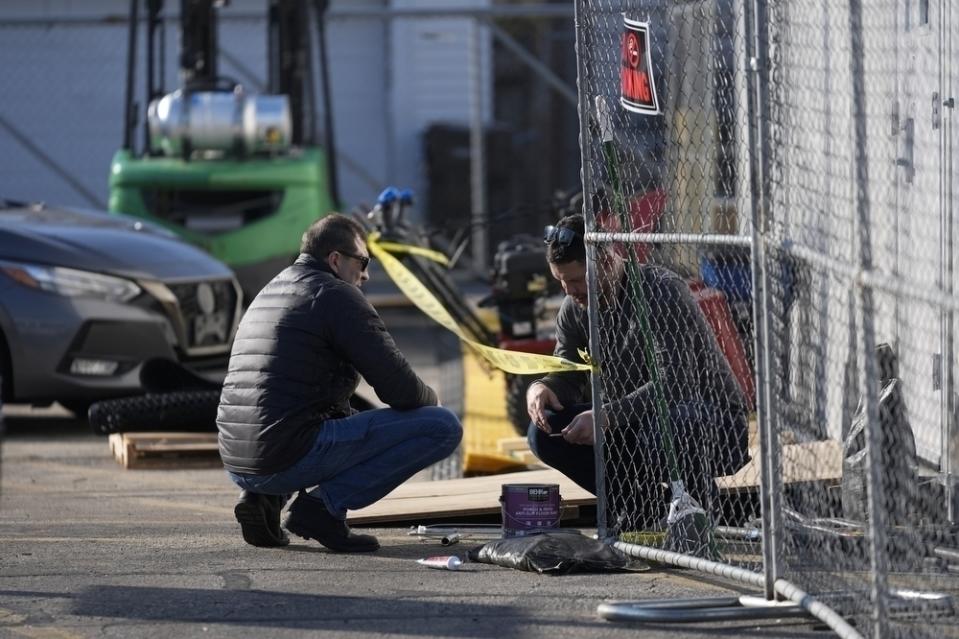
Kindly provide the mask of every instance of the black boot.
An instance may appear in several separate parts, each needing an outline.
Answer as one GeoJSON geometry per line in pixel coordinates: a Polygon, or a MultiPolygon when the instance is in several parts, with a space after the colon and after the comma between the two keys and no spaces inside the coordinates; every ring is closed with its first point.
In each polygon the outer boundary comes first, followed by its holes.
{"type": "Polygon", "coordinates": [[[370,535],[354,534],[345,522],[335,517],[329,512],[322,500],[311,496],[301,491],[289,510],[283,526],[290,532],[305,539],[314,539],[327,548],[339,552],[369,552],[377,550],[380,546],[376,538],[370,535]]]}
{"type": "Polygon", "coordinates": [[[280,517],[281,511],[288,498],[287,496],[268,495],[249,492],[244,490],[234,510],[235,516],[240,525],[244,540],[249,544],[260,547],[279,547],[288,545],[290,540],[280,526],[280,517]]]}

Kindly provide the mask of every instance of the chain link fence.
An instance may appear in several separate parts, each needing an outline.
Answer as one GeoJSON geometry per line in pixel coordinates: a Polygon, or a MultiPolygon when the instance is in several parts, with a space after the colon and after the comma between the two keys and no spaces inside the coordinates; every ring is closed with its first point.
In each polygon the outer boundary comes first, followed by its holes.
{"type": "Polygon", "coordinates": [[[955,294],[952,148],[952,25],[950,3],[758,2],[631,0],[578,0],[577,41],[582,152],[590,262],[590,326],[592,350],[602,372],[593,379],[594,405],[610,423],[597,447],[600,532],[634,555],[697,568],[764,588],[766,599],[816,597],[803,603],[843,636],[942,636],[954,631],[959,567],[956,503],[955,294]]]}

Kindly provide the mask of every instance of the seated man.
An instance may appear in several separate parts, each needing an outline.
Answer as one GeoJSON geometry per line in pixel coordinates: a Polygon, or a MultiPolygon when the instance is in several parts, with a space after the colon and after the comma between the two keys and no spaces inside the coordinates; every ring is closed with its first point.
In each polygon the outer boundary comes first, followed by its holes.
{"type": "MultiPolygon", "coordinates": [[[[641,284],[648,311],[649,334],[675,444],[680,473],[690,494],[708,510],[714,475],[735,471],[745,462],[747,439],[746,403],[741,390],[687,284],[670,270],[647,264],[637,265],[640,283],[629,283],[623,258],[610,246],[599,246],[596,251],[599,311],[596,315],[603,349],[593,348],[602,370],[606,481],[610,508],[619,525],[636,529],[654,526],[667,511],[661,485],[668,480],[669,467],[657,414],[657,399],[645,352],[647,345],[632,296],[641,284]]],[[[597,494],[590,378],[583,372],[553,373],[532,384],[527,392],[527,408],[532,421],[528,434],[531,449],[540,460],[562,472],[585,490],[597,494]]],[[[584,218],[573,214],[548,229],[546,238],[548,267],[567,295],[557,315],[555,355],[576,361],[589,344],[584,218]]]]}
{"type": "Polygon", "coordinates": [[[419,379],[398,349],[375,310],[359,290],[369,276],[365,230],[354,219],[332,213],[313,224],[304,234],[299,258],[264,287],[243,316],[235,338],[217,416],[221,457],[232,480],[244,490],[234,512],[247,542],[257,546],[283,546],[289,541],[279,526],[279,514],[289,494],[301,491],[291,506],[284,527],[291,532],[340,552],[374,551],[380,546],[374,537],[352,533],[345,522],[347,510],[362,508],[380,499],[418,471],[454,453],[463,433],[455,414],[438,405],[436,393],[419,379]],[[390,408],[353,413],[348,402],[362,375],[390,408]]]}

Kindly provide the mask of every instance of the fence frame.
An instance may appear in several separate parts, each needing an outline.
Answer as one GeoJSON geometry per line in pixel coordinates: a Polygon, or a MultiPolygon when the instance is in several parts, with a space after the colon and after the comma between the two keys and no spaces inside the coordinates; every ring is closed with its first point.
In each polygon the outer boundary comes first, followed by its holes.
{"type": "MultiPolygon", "coordinates": [[[[744,95],[748,121],[744,128],[748,170],[740,160],[737,199],[749,207],[750,235],[720,235],[677,233],[600,232],[590,226],[595,221],[584,197],[590,308],[597,304],[595,254],[599,244],[614,242],[656,242],[661,244],[734,245],[750,247],[751,264],[756,395],[761,472],[760,481],[763,568],[762,573],[639,544],[615,541],[613,545],[632,557],[688,568],[763,589],[765,606],[792,602],[796,608],[823,621],[841,637],[862,637],[837,611],[842,607],[842,593],[829,593],[835,609],[786,580],[784,572],[784,488],[780,438],[783,426],[772,381],[771,308],[773,304],[770,277],[781,256],[806,260],[849,282],[855,303],[850,321],[854,327],[858,388],[866,417],[869,600],[872,637],[888,636],[891,612],[927,612],[932,601],[951,609],[950,595],[928,589],[906,591],[890,588],[887,525],[884,498],[882,448],[877,381],[875,304],[875,290],[938,305],[940,318],[943,442],[939,476],[944,480],[948,522],[955,524],[959,515],[959,479],[954,477],[958,445],[949,438],[958,430],[952,359],[955,312],[959,307],[953,280],[952,160],[951,121],[944,116],[940,129],[940,206],[941,212],[940,277],[935,288],[914,284],[874,270],[866,103],[867,99],[862,0],[852,0],[848,5],[849,65],[854,126],[852,133],[854,251],[851,262],[843,262],[792,239],[772,237],[773,205],[771,196],[770,61],[771,24],[766,0],[751,0],[738,7],[735,25],[744,38],[745,56],[737,50],[736,74],[745,78],[745,87],[736,86],[740,100],[744,95]]],[[[612,620],[664,622],[763,618],[752,609],[758,602],[724,600],[675,600],[667,602],[610,602],[599,607],[600,616],[612,620]]],[[[587,191],[593,184],[587,122],[591,107],[582,52],[585,25],[582,12],[590,0],[577,0],[575,16],[583,183],[587,191]]],[[[599,538],[608,539],[603,460],[597,455],[599,538]]],[[[601,357],[596,314],[590,313],[590,337],[592,358],[601,357]]],[[[601,386],[593,379],[593,410],[602,411],[601,386]]],[[[603,430],[598,419],[594,425],[597,452],[602,454],[603,430]]],[[[939,68],[941,86],[946,88],[948,54],[939,68]]],[[[940,53],[943,46],[943,17],[940,11],[940,53]]],[[[942,104],[953,109],[952,97],[942,104]]],[[[786,607],[783,616],[796,612],[786,607]]]]}

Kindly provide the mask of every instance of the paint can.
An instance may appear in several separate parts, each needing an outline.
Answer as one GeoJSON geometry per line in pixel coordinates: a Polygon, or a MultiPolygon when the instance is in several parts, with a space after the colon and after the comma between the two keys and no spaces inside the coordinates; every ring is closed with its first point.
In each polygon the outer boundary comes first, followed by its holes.
{"type": "Polygon", "coordinates": [[[522,537],[559,528],[561,515],[561,498],[558,484],[502,484],[501,502],[503,538],[522,537]]]}

